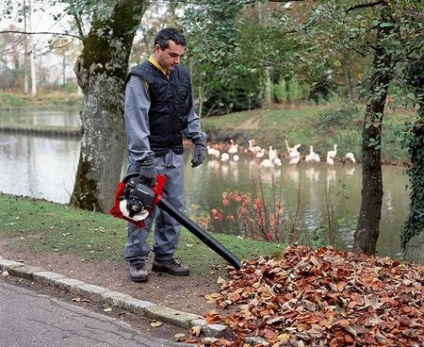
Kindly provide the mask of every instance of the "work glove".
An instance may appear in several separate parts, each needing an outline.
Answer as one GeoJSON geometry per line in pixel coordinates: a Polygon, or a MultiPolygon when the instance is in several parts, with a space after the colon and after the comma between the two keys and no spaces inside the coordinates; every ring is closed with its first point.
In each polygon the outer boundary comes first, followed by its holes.
{"type": "Polygon", "coordinates": [[[192,160],[191,159],[192,168],[194,168],[202,164],[206,156],[206,152],[207,148],[206,145],[207,141],[207,137],[206,133],[202,132],[201,132],[200,136],[195,139],[192,140],[195,146],[194,148],[194,152],[192,160]]]}
{"type": "Polygon", "coordinates": [[[156,168],[154,163],[154,159],[153,157],[149,157],[141,163],[141,167],[139,175],[139,177],[143,182],[145,184],[151,187],[155,186],[156,184],[156,168]]]}

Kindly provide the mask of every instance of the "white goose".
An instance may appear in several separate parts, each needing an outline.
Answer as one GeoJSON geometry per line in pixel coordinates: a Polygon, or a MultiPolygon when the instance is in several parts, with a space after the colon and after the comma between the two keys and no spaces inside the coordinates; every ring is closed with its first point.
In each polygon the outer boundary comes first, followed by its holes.
{"type": "Polygon", "coordinates": [[[278,158],[278,157],[274,159],[273,162],[277,167],[281,167],[282,166],[282,162],[280,158],[278,158]]]}
{"type": "Polygon", "coordinates": [[[230,159],[230,157],[229,153],[225,152],[221,154],[221,161],[226,162],[230,159]]]}
{"type": "Polygon", "coordinates": [[[212,156],[216,159],[219,159],[220,157],[220,151],[215,148],[208,145],[207,148],[207,153],[212,156]]]}
{"type": "Polygon", "coordinates": [[[291,165],[295,165],[299,163],[300,161],[300,152],[297,156],[290,158],[289,163],[291,165]]]}
{"type": "Polygon", "coordinates": [[[263,160],[260,163],[260,167],[265,168],[272,168],[274,165],[272,160],[271,162],[271,160],[267,158],[263,160]]]}
{"type": "Polygon", "coordinates": [[[326,161],[327,164],[330,165],[334,165],[334,158],[330,157],[327,156],[326,161]]]}
{"type": "Polygon", "coordinates": [[[337,154],[337,144],[334,144],[333,150],[331,150],[327,152],[327,156],[326,160],[327,164],[332,165],[334,165],[334,159],[337,154]]]}
{"type": "Polygon", "coordinates": [[[236,144],[235,145],[234,140],[231,139],[230,141],[230,145],[228,151],[229,154],[232,155],[236,154],[238,151],[238,144],[236,144]]]}
{"type": "Polygon", "coordinates": [[[315,153],[312,145],[310,145],[310,153],[305,156],[305,160],[307,163],[320,162],[320,158],[318,153],[315,153]]]}
{"type": "Polygon", "coordinates": [[[269,147],[268,154],[268,158],[272,161],[274,161],[277,157],[277,149],[274,149],[272,145],[270,146],[269,147]]]}
{"type": "Polygon", "coordinates": [[[288,158],[290,159],[295,158],[298,156],[300,156],[300,152],[299,154],[298,150],[301,146],[301,144],[296,144],[295,146],[291,147],[290,148],[289,144],[287,140],[284,141],[285,143],[288,154],[288,158]]]}
{"type": "Polygon", "coordinates": [[[256,145],[256,143],[255,139],[252,139],[248,141],[249,146],[248,147],[248,151],[254,154],[255,155],[259,152],[261,151],[261,147],[256,145]]]}
{"type": "Polygon", "coordinates": [[[343,164],[348,163],[346,162],[356,163],[356,160],[354,154],[351,152],[347,152],[349,153],[346,153],[343,159],[343,164]]]}

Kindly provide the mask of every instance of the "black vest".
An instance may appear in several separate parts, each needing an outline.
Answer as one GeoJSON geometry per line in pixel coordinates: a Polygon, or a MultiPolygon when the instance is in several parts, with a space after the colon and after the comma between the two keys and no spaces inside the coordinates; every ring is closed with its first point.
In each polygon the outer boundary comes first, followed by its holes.
{"type": "Polygon", "coordinates": [[[186,126],[188,113],[192,105],[192,92],[190,79],[188,71],[185,67],[178,65],[170,73],[169,79],[155,66],[151,62],[147,61],[133,68],[127,77],[127,82],[131,75],[138,76],[148,83],[148,92],[151,102],[149,113],[150,134],[149,139],[151,149],[155,154],[155,156],[164,156],[170,149],[179,154],[183,154],[183,135],[182,131],[186,126]]]}

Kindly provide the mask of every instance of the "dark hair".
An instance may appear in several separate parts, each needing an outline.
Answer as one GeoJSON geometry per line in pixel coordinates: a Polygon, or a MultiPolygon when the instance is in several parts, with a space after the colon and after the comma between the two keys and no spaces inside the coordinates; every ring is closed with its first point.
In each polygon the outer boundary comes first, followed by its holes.
{"type": "Polygon", "coordinates": [[[155,46],[157,43],[163,51],[164,50],[169,47],[169,41],[174,41],[176,44],[181,45],[185,47],[186,45],[186,40],[183,34],[178,31],[177,29],[173,28],[165,28],[161,30],[160,30],[156,36],[154,42],[155,46]]]}

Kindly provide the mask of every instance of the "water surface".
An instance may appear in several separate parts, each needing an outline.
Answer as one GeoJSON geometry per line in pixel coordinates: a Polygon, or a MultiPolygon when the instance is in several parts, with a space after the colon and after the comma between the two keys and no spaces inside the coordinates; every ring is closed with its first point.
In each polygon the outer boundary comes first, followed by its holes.
{"type": "MultiPolygon", "coordinates": [[[[351,247],[361,201],[362,178],[361,165],[347,165],[337,164],[330,167],[323,163],[308,165],[304,163],[293,166],[283,161],[282,167],[258,170],[258,161],[243,154],[238,162],[230,161],[225,163],[210,157],[198,168],[192,169],[190,165],[191,149],[187,149],[185,159],[186,214],[196,219],[212,209],[220,208],[227,212],[234,210],[234,203],[228,210],[221,203],[223,191],[238,191],[256,196],[265,196],[267,205],[276,200],[280,201],[283,207],[285,223],[289,229],[293,227],[302,235],[302,241],[317,245],[330,241],[338,248],[347,249],[351,247]],[[258,183],[263,192],[258,194],[258,183]]],[[[80,140],[71,138],[58,138],[0,133],[0,192],[33,197],[64,204],[68,203],[74,185],[80,150],[80,140]]],[[[383,171],[384,194],[378,251],[382,255],[401,257],[400,240],[400,231],[409,211],[409,193],[407,188],[408,180],[403,168],[384,166],[383,171]]],[[[16,122],[31,125],[51,125],[76,127],[80,122],[77,111],[38,111],[33,113],[0,114],[0,125],[16,122]]],[[[218,223],[212,219],[207,230],[236,234],[242,232],[231,222],[218,223]]],[[[125,162],[122,169],[125,173],[125,162]]]]}

